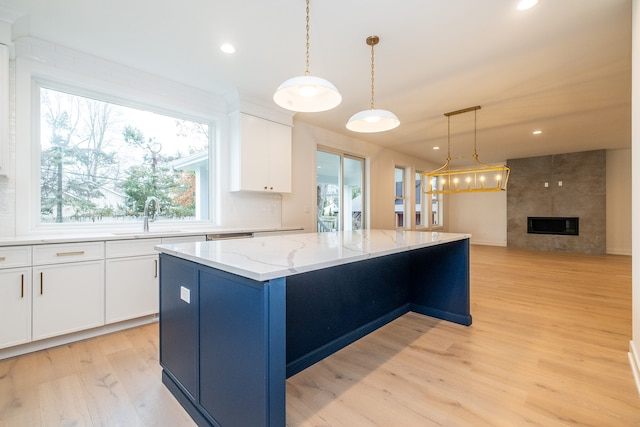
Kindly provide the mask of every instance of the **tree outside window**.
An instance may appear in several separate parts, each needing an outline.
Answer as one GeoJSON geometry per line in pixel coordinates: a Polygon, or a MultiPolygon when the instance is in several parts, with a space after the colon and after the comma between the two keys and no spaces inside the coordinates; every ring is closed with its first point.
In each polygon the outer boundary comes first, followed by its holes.
{"type": "Polygon", "coordinates": [[[208,182],[198,182],[196,176],[208,177],[209,125],[114,104],[40,87],[40,150],[41,172],[40,207],[42,223],[123,222],[135,220],[141,215],[147,198],[153,196],[160,200],[160,216],[165,220],[181,220],[208,219],[196,205],[196,193],[205,198],[208,207],[208,182]],[[197,157],[198,161],[189,162],[190,157],[197,157]]]}

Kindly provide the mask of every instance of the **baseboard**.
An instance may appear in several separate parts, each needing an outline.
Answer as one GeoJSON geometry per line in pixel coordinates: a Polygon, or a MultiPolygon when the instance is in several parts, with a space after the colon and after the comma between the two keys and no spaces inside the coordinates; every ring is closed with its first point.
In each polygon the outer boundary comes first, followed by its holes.
{"type": "Polygon", "coordinates": [[[151,315],[143,317],[106,325],[99,327],[55,337],[49,338],[11,347],[0,349],[0,360],[50,348],[102,335],[151,323],[158,321],[158,315],[151,315]]]}
{"type": "Polygon", "coordinates": [[[639,394],[640,394],[640,354],[636,349],[633,341],[630,341],[630,349],[628,354],[631,366],[636,384],[639,394]]]}
{"type": "Polygon", "coordinates": [[[606,248],[606,254],[611,255],[618,255],[631,256],[632,252],[630,248],[606,248]]]}
{"type": "Polygon", "coordinates": [[[474,239],[473,236],[470,240],[470,244],[473,245],[494,246],[502,247],[506,247],[507,243],[504,241],[482,240],[484,239],[474,239]]]}

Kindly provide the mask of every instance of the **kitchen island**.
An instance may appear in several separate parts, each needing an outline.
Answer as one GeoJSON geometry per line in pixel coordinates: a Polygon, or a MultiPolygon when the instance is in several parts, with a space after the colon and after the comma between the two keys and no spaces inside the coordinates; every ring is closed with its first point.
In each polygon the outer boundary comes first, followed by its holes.
{"type": "Polygon", "coordinates": [[[157,246],[160,253],[160,362],[163,368],[163,382],[199,425],[224,426],[285,426],[285,395],[286,379],[407,312],[411,311],[465,325],[471,325],[469,294],[469,235],[461,234],[383,230],[364,230],[349,232],[315,233],[157,246]]]}

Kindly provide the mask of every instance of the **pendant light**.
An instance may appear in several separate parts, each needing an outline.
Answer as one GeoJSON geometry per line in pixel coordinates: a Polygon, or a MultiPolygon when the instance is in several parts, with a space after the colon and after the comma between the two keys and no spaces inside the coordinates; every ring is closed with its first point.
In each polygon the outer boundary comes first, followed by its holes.
{"type": "Polygon", "coordinates": [[[371,98],[370,109],[359,112],[353,115],[349,120],[346,126],[348,130],[364,133],[371,133],[387,131],[395,128],[401,123],[396,115],[389,111],[375,108],[374,97],[374,46],[379,43],[379,37],[374,35],[366,38],[366,44],[371,46],[371,98]]]}
{"type": "Polygon", "coordinates": [[[273,97],[276,104],[288,110],[299,112],[317,112],[329,110],[340,104],[342,98],[336,87],[328,81],[322,78],[310,75],[309,66],[309,0],[306,0],[306,66],[304,75],[291,78],[282,83],[276,91],[273,97]]]}
{"type": "Polygon", "coordinates": [[[510,168],[505,165],[490,165],[480,162],[477,151],[477,110],[481,109],[480,105],[443,114],[447,117],[448,130],[447,135],[447,156],[445,164],[441,167],[431,172],[421,174],[427,178],[423,190],[425,194],[450,194],[506,191],[508,179],[510,174],[510,168]],[[452,169],[451,165],[450,142],[451,138],[450,123],[451,116],[465,113],[474,111],[474,143],[473,162],[472,166],[458,169],[452,169]]]}

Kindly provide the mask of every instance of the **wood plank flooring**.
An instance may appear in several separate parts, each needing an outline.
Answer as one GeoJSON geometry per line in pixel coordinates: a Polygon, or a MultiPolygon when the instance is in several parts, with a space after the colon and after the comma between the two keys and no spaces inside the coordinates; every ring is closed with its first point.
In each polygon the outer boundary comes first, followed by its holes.
{"type": "MultiPolygon", "coordinates": [[[[487,246],[471,246],[471,309],[474,325],[466,327],[410,313],[287,380],[287,425],[292,427],[327,426],[546,426],[640,426],[640,401],[627,356],[631,330],[631,257],[599,256],[534,252],[487,246]]],[[[0,361],[0,427],[99,426],[191,426],[195,425],[161,383],[158,361],[158,332],[157,323],[14,358],[0,361]]]]}

